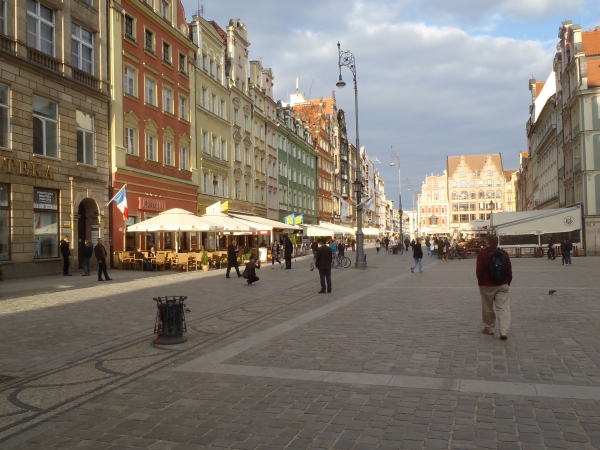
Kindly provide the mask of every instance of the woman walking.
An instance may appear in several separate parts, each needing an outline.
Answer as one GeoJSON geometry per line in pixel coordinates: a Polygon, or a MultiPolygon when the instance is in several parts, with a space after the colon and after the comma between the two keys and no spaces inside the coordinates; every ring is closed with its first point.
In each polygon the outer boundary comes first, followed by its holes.
{"type": "Polygon", "coordinates": [[[375,243],[375,247],[378,255],[380,249],[381,243],[379,238],[377,238],[375,243]]]}
{"type": "Polygon", "coordinates": [[[429,236],[427,236],[425,241],[426,249],[427,247],[427,252],[428,256],[431,256],[431,242],[429,236]]]}
{"type": "Polygon", "coordinates": [[[278,241],[274,239],[274,241],[271,248],[272,269],[274,269],[274,265],[276,261],[277,262],[279,263],[280,268],[283,268],[282,264],[280,260],[280,246],[278,241]]]}
{"type": "Polygon", "coordinates": [[[411,273],[414,273],[414,269],[418,266],[419,266],[419,273],[423,273],[422,267],[422,263],[423,253],[420,241],[418,238],[413,246],[413,257],[414,263],[412,267],[411,268],[411,273]]]}

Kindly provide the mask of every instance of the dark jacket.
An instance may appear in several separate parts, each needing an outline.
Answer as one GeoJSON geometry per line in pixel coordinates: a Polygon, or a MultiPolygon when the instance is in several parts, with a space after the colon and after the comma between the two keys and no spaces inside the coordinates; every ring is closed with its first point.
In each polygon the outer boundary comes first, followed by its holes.
{"type": "Polygon", "coordinates": [[[260,263],[248,262],[246,265],[244,272],[245,276],[245,278],[250,279],[256,277],[256,269],[260,269],[260,263]]]}
{"type": "Polygon", "coordinates": [[[315,259],[315,267],[319,269],[323,269],[323,270],[331,268],[333,253],[331,248],[326,245],[322,245],[317,251],[315,259]]]}
{"type": "Polygon", "coordinates": [[[422,247],[420,243],[419,243],[410,244],[413,246],[413,258],[423,258],[423,254],[422,247]]]}
{"type": "Polygon", "coordinates": [[[228,256],[228,262],[235,263],[237,260],[237,254],[236,247],[232,244],[231,243],[228,247],[227,258],[228,256]]]}
{"type": "Polygon", "coordinates": [[[285,250],[285,255],[287,256],[291,256],[293,253],[293,244],[289,238],[286,238],[284,242],[285,250]]]}
{"type": "Polygon", "coordinates": [[[92,243],[93,242],[88,242],[88,243],[84,245],[83,252],[83,257],[86,258],[91,258],[91,257],[94,253],[94,247],[92,243]]]}
{"type": "Polygon", "coordinates": [[[488,247],[479,252],[476,265],[476,274],[479,286],[500,286],[504,284],[510,285],[512,281],[512,265],[509,256],[506,251],[502,250],[505,256],[507,263],[507,271],[506,280],[499,282],[491,279],[489,275],[488,268],[492,250],[498,247],[488,247]]]}
{"type": "Polygon", "coordinates": [[[63,257],[67,257],[71,255],[71,254],[68,242],[62,240],[60,244],[60,248],[61,254],[63,257]]]}
{"type": "Polygon", "coordinates": [[[102,244],[98,243],[94,248],[94,254],[95,256],[98,261],[105,260],[107,255],[107,254],[106,250],[102,244]]]}
{"type": "Polygon", "coordinates": [[[317,251],[319,247],[318,248],[318,243],[315,241],[312,242],[310,247],[312,251],[317,251]]]}
{"type": "Polygon", "coordinates": [[[407,238],[405,238],[404,243],[405,245],[409,245],[410,244],[410,240],[407,238]]]}

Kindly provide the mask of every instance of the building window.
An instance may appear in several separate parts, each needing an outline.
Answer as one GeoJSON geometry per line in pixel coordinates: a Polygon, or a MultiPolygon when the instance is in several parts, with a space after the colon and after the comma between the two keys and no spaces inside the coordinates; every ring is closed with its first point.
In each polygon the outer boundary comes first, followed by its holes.
{"type": "Polygon", "coordinates": [[[238,109],[234,108],[233,119],[233,124],[238,125],[238,109]]]}
{"type": "Polygon", "coordinates": [[[201,103],[202,107],[206,109],[208,109],[207,105],[208,97],[208,93],[206,88],[202,88],[201,103]]]}
{"type": "Polygon", "coordinates": [[[170,142],[165,141],[164,144],[164,164],[168,166],[174,166],[174,162],[173,153],[172,143],[170,142]]]}
{"type": "Polygon", "coordinates": [[[207,194],[208,192],[208,175],[207,173],[203,173],[203,193],[207,194]]]}
{"type": "Polygon", "coordinates": [[[184,147],[180,147],[180,169],[183,170],[189,170],[188,151],[188,149],[184,147]]]}
{"type": "Polygon", "coordinates": [[[72,65],[78,69],[90,74],[93,74],[93,33],[75,24],[72,24],[72,65]]]}
{"type": "Polygon", "coordinates": [[[154,33],[151,31],[146,29],[145,32],[145,49],[151,52],[151,53],[155,53],[154,48],[154,33]]]}
{"type": "Polygon", "coordinates": [[[6,10],[7,4],[6,0],[0,0],[0,33],[7,35],[7,23],[6,19],[7,15],[7,11],[6,10]]]}
{"type": "Polygon", "coordinates": [[[10,91],[8,86],[0,84],[0,148],[8,148],[9,146],[10,127],[9,100],[10,96],[9,95],[10,91]]]}
{"type": "Polygon", "coordinates": [[[236,180],[234,182],[234,198],[237,200],[241,199],[240,198],[239,186],[239,182],[240,181],[236,180]]]}
{"type": "Polygon", "coordinates": [[[219,150],[217,142],[218,140],[216,136],[212,136],[211,142],[212,152],[212,156],[219,158],[219,150]]]}
{"type": "Polygon", "coordinates": [[[162,1],[161,9],[162,17],[168,20],[170,20],[170,6],[168,2],[164,1],[162,1]]]}
{"type": "Polygon", "coordinates": [[[244,200],[247,201],[251,201],[249,197],[250,197],[250,186],[247,182],[245,185],[244,200]]]}
{"type": "Polygon", "coordinates": [[[246,165],[250,165],[250,161],[249,150],[247,149],[245,149],[245,157],[244,161],[246,165]]]}
{"type": "Polygon", "coordinates": [[[59,242],[58,231],[58,201],[59,191],[55,190],[34,188],[34,259],[55,258],[59,256],[58,249],[59,242]]]}
{"type": "Polygon", "coordinates": [[[244,118],[244,130],[249,132],[249,120],[248,116],[245,115],[244,118]]]}
{"type": "Polygon", "coordinates": [[[217,196],[218,194],[218,176],[214,175],[213,176],[213,195],[217,196]]]}
{"type": "Polygon", "coordinates": [[[76,111],[77,133],[77,162],[80,163],[90,165],[94,165],[95,162],[94,157],[94,117],[81,111],[76,111]]]}
{"type": "Polygon", "coordinates": [[[218,107],[217,100],[217,96],[214,94],[212,94],[211,97],[211,112],[216,115],[218,114],[217,107],[218,107]]]}
{"type": "Polygon", "coordinates": [[[135,41],[134,26],[134,19],[131,17],[126,15],[125,18],[125,36],[135,41]]]}
{"type": "Polygon", "coordinates": [[[496,186],[500,186],[502,185],[502,181],[499,179],[497,179],[496,182],[496,186]]]}
{"type": "Polygon", "coordinates": [[[27,44],[31,47],[49,55],[54,57],[55,51],[54,41],[55,29],[55,18],[54,11],[35,0],[27,0],[27,44]]]}
{"type": "Polygon", "coordinates": [[[152,161],[156,161],[156,157],[157,157],[156,153],[155,144],[155,139],[154,137],[150,135],[146,135],[146,159],[152,161]]]}
{"type": "Polygon", "coordinates": [[[221,140],[221,158],[223,161],[227,161],[227,143],[225,140],[221,140]]]}
{"type": "Polygon", "coordinates": [[[145,82],[145,99],[146,103],[151,105],[156,106],[156,100],[155,96],[156,92],[156,85],[154,80],[147,78],[145,82]]]}
{"type": "Polygon", "coordinates": [[[494,181],[492,180],[487,180],[487,186],[494,186],[494,181]]]}
{"type": "Polygon", "coordinates": [[[493,171],[489,170],[486,172],[486,176],[493,176],[493,171]]]}
{"type": "Polygon", "coordinates": [[[202,151],[205,153],[209,153],[208,142],[208,132],[204,131],[202,133],[202,151]]]}
{"type": "Polygon", "coordinates": [[[186,66],[186,56],[180,53],[179,56],[179,71],[185,74],[187,73],[186,66]]]}
{"type": "Polygon", "coordinates": [[[34,154],[57,158],[58,154],[58,105],[55,103],[40,97],[33,96],[33,152],[34,154]]]}
{"type": "Polygon", "coordinates": [[[136,97],[135,86],[135,76],[136,72],[131,68],[126,66],[124,69],[124,87],[125,93],[136,97]]]}
{"type": "Polygon", "coordinates": [[[171,65],[171,47],[168,43],[164,42],[163,43],[163,61],[171,65]]]}
{"type": "Polygon", "coordinates": [[[222,178],[221,184],[222,188],[222,197],[226,198],[228,195],[227,186],[227,182],[228,184],[227,178],[223,177],[222,178]]]}
{"type": "Polygon", "coordinates": [[[167,88],[163,88],[163,107],[164,111],[168,113],[173,114],[173,95],[171,90],[167,88]]]}
{"type": "Polygon", "coordinates": [[[221,100],[220,103],[220,116],[222,119],[226,119],[226,102],[223,100],[221,100]]]}
{"type": "Polygon", "coordinates": [[[125,128],[125,137],[126,153],[132,155],[138,155],[136,134],[137,136],[137,130],[130,128],[125,128]]]}
{"type": "Polygon", "coordinates": [[[8,184],[0,184],[0,260],[10,260],[10,193],[8,184]]]}
{"type": "Polygon", "coordinates": [[[181,120],[188,121],[188,114],[187,99],[184,97],[179,97],[179,117],[181,120]]]}

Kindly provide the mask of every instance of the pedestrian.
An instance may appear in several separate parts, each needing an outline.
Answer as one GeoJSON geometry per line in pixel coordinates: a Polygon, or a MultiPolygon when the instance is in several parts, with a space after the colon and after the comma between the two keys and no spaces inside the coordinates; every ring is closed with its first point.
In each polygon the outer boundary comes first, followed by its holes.
{"type": "Polygon", "coordinates": [[[447,263],[448,262],[451,254],[451,246],[449,240],[448,242],[448,238],[445,238],[443,242],[444,252],[444,259],[447,263]]]}
{"type": "Polygon", "coordinates": [[[60,251],[63,258],[63,276],[73,276],[69,272],[70,264],[70,260],[71,252],[69,246],[69,238],[65,235],[60,243],[60,251]]]}
{"type": "Polygon", "coordinates": [[[389,239],[386,235],[384,239],[384,243],[386,251],[386,252],[388,251],[389,243],[389,239]]]}
{"type": "Polygon", "coordinates": [[[461,260],[461,257],[458,250],[459,249],[457,240],[455,239],[454,238],[452,245],[452,258],[453,260],[455,256],[456,258],[457,256],[458,260],[461,260]]]}
{"type": "Polygon", "coordinates": [[[485,238],[485,248],[477,255],[476,272],[482,305],[482,319],[484,327],[483,334],[493,335],[497,317],[501,340],[506,340],[511,320],[509,287],[512,280],[512,267],[508,253],[498,247],[498,236],[489,233],[485,238]]]}
{"type": "Polygon", "coordinates": [[[431,242],[429,236],[427,236],[425,240],[425,244],[427,249],[427,252],[428,256],[431,256],[431,242]]]}
{"type": "Polygon", "coordinates": [[[565,238],[561,246],[561,250],[563,257],[563,265],[571,265],[571,252],[573,248],[572,244],[568,238],[565,238]]]}
{"type": "Polygon", "coordinates": [[[267,245],[265,240],[263,239],[259,246],[259,248],[267,248],[267,245]]]}
{"type": "Polygon", "coordinates": [[[237,242],[234,238],[228,248],[227,252],[228,264],[226,274],[226,278],[230,278],[230,272],[231,268],[235,268],[238,278],[242,276],[240,273],[237,260],[237,253],[238,249],[237,242]]]}
{"type": "Polygon", "coordinates": [[[352,238],[351,246],[352,248],[353,253],[355,250],[356,242],[355,238],[352,238]]]}
{"type": "Polygon", "coordinates": [[[93,244],[89,239],[84,239],[83,255],[83,259],[82,263],[84,272],[83,276],[90,276],[90,259],[94,253],[94,249],[93,244]]]}
{"type": "Polygon", "coordinates": [[[547,252],[548,256],[548,260],[554,260],[555,258],[555,254],[553,237],[552,234],[548,239],[548,244],[547,246],[548,250],[547,252]]]}
{"type": "Polygon", "coordinates": [[[338,252],[340,256],[340,257],[344,257],[345,250],[345,246],[344,241],[340,239],[339,241],[338,239],[338,252]]]}
{"type": "Polygon", "coordinates": [[[380,249],[381,243],[379,237],[376,239],[375,246],[377,253],[378,254],[380,249]]]}
{"type": "Polygon", "coordinates": [[[414,269],[418,266],[419,266],[419,273],[423,273],[422,267],[422,263],[423,253],[421,243],[419,238],[417,238],[417,239],[413,246],[413,257],[414,263],[412,267],[411,268],[411,273],[414,273],[414,269]]]}
{"type": "Polygon", "coordinates": [[[138,247],[135,252],[134,255],[135,260],[142,260],[143,270],[144,271],[154,271],[150,262],[144,255],[141,250],[141,247],[138,247]]]}
{"type": "Polygon", "coordinates": [[[334,258],[337,254],[338,248],[336,241],[332,239],[329,244],[329,246],[331,249],[333,253],[334,258]]]}
{"type": "Polygon", "coordinates": [[[414,246],[416,245],[415,239],[412,239],[412,241],[410,243],[411,250],[414,250],[414,246]]]}
{"type": "Polygon", "coordinates": [[[243,278],[247,279],[247,285],[250,286],[255,282],[259,281],[259,277],[256,276],[256,269],[260,269],[260,261],[256,262],[256,257],[252,254],[249,261],[246,265],[245,269],[243,273],[243,278]]]}
{"type": "Polygon", "coordinates": [[[285,268],[287,270],[291,270],[292,260],[291,262],[294,247],[293,244],[290,239],[289,236],[286,236],[284,243],[285,268]]]}
{"type": "Polygon", "coordinates": [[[407,236],[404,240],[404,244],[406,248],[406,251],[408,251],[410,243],[410,241],[408,237],[407,236]]]}
{"type": "Polygon", "coordinates": [[[316,253],[319,247],[318,244],[317,240],[315,238],[311,244],[310,248],[311,248],[313,255],[313,257],[316,257],[316,253]]]}
{"type": "Polygon", "coordinates": [[[280,246],[278,241],[274,239],[274,241],[271,248],[272,269],[274,269],[274,263],[278,261],[280,268],[283,268],[280,258],[280,246]]]}
{"type": "Polygon", "coordinates": [[[94,248],[94,254],[97,260],[99,266],[98,271],[98,281],[103,281],[107,280],[108,281],[113,280],[108,276],[107,269],[107,263],[106,259],[107,255],[107,252],[103,245],[103,239],[98,237],[97,244],[94,248]],[[104,279],[102,279],[102,274],[104,274],[104,279]]]}
{"type": "Polygon", "coordinates": [[[315,259],[315,265],[319,271],[321,290],[317,293],[331,293],[332,289],[331,274],[331,267],[333,256],[332,249],[326,245],[326,239],[323,237],[322,244],[317,251],[315,259]]]}

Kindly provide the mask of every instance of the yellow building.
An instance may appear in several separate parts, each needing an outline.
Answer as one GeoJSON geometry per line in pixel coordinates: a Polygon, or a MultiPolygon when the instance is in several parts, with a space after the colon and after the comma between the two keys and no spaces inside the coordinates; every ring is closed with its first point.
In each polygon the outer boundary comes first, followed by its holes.
{"type": "Polygon", "coordinates": [[[516,169],[510,170],[504,170],[505,188],[505,211],[510,212],[517,211],[517,187],[518,173],[516,169]]]}
{"type": "Polygon", "coordinates": [[[253,199],[253,213],[262,217],[267,217],[267,187],[266,166],[267,162],[266,145],[266,97],[263,87],[263,68],[260,61],[250,61],[249,95],[252,99],[254,104],[253,113],[252,136],[253,146],[253,174],[254,184],[253,188],[254,192],[253,199]]]}

